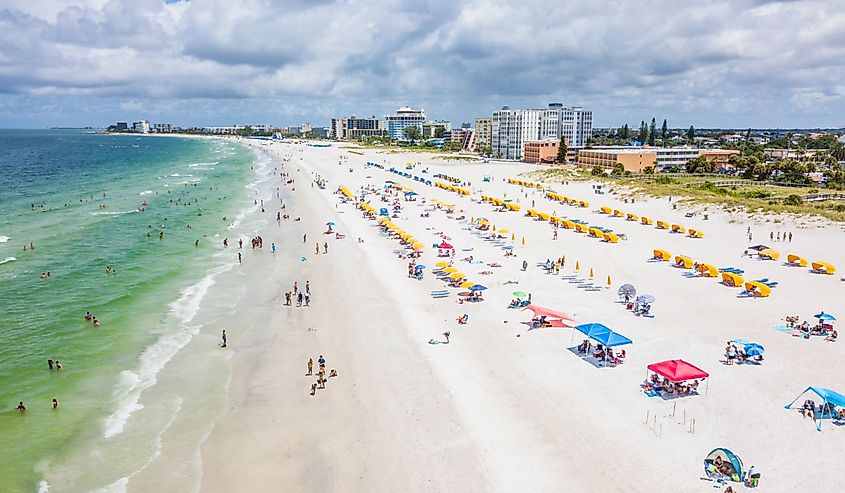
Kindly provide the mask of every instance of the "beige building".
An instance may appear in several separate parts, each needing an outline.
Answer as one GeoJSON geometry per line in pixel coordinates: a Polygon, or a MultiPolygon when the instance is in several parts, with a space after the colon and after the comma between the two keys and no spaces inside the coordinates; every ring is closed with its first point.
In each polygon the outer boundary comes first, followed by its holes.
{"type": "Polygon", "coordinates": [[[530,163],[556,163],[560,143],[556,140],[542,140],[540,141],[526,141],[524,144],[524,149],[523,162],[530,163]]]}
{"type": "Polygon", "coordinates": [[[476,147],[490,147],[492,142],[492,120],[489,116],[485,118],[476,118],[475,123],[476,123],[475,134],[475,143],[476,147]]]}
{"type": "Polygon", "coordinates": [[[688,161],[702,155],[707,159],[716,162],[718,169],[726,166],[730,155],[739,154],[739,150],[707,149],[699,149],[684,147],[673,148],[647,147],[608,146],[580,150],[577,159],[577,166],[585,168],[611,168],[618,163],[622,164],[626,171],[637,172],[642,172],[644,168],[651,166],[657,171],[666,170],[674,167],[683,168],[688,161]]]}

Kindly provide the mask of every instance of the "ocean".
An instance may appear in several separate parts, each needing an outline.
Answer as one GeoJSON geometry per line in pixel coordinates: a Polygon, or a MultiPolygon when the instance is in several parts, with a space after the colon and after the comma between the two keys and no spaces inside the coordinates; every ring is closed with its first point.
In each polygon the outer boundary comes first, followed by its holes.
{"type": "Polygon", "coordinates": [[[172,357],[199,331],[194,319],[203,297],[216,276],[236,264],[231,255],[220,255],[220,242],[254,204],[246,189],[255,177],[260,155],[233,142],[206,139],[96,134],[74,131],[22,131],[0,130],[0,344],[0,435],[4,446],[0,456],[0,492],[89,490],[100,483],[113,485],[106,491],[120,491],[128,469],[136,469],[155,453],[148,445],[168,424],[151,416],[147,433],[135,433],[135,443],[121,442],[128,420],[143,407],[140,395],[156,383],[157,375],[172,357]],[[136,456],[115,465],[113,458],[128,450],[136,456]],[[61,362],[62,370],[48,369],[48,359],[61,362]],[[98,327],[83,317],[90,311],[100,323],[98,327]],[[14,410],[21,400],[27,405],[25,414],[14,410]],[[64,477],[63,485],[47,479],[64,477]],[[51,409],[54,397],[61,407],[51,409]]]}

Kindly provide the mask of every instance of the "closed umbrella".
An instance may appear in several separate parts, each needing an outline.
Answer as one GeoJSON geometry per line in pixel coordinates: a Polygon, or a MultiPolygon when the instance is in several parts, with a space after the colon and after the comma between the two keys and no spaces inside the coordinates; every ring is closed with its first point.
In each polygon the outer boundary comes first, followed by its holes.
{"type": "Polygon", "coordinates": [[[524,292],[520,291],[516,291],[512,293],[515,296],[520,297],[524,297],[528,295],[524,292]]]}

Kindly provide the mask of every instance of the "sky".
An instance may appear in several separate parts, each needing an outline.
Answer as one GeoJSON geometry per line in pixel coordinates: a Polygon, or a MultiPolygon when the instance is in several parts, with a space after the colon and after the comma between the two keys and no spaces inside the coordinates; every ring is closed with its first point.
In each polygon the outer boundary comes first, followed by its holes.
{"type": "Polygon", "coordinates": [[[401,106],[424,107],[428,118],[468,123],[503,106],[537,108],[556,101],[593,110],[594,127],[638,126],[641,120],[666,119],[672,128],[845,127],[845,0],[768,1],[764,0],[591,0],[529,0],[509,1],[465,0],[3,0],[0,4],[0,128],[100,125],[142,119],[179,125],[230,125],[239,123],[325,126],[334,115],[383,116],[401,106]]]}

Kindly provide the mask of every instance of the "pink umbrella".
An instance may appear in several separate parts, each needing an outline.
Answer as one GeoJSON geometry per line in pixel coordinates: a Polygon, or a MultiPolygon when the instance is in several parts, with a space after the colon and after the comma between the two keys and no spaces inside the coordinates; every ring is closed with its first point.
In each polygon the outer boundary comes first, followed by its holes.
{"type": "Polygon", "coordinates": [[[444,242],[442,242],[438,247],[438,248],[443,249],[450,249],[454,248],[451,244],[444,242]]]}

